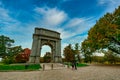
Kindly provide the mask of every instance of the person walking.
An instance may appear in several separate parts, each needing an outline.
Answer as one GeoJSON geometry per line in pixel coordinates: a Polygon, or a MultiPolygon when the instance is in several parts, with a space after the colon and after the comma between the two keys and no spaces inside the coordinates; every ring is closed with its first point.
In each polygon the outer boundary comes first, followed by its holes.
{"type": "Polygon", "coordinates": [[[73,60],[71,66],[72,64],[72,70],[74,70],[74,63],[73,60]]]}
{"type": "Polygon", "coordinates": [[[74,69],[77,70],[77,67],[76,60],[74,60],[74,69]]]}

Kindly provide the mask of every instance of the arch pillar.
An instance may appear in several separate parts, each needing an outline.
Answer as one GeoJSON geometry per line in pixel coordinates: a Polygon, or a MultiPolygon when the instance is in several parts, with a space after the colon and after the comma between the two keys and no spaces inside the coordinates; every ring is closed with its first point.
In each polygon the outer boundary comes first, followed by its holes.
{"type": "Polygon", "coordinates": [[[38,41],[36,49],[37,51],[36,52],[36,56],[35,63],[39,63],[40,61],[40,50],[41,52],[40,48],[41,44],[41,40],[39,38],[38,41]]]}

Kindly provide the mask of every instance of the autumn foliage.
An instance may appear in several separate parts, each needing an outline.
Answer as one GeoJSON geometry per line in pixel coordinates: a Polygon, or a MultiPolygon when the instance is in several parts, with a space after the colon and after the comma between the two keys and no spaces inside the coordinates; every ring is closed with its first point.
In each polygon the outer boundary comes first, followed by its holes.
{"type": "Polygon", "coordinates": [[[116,53],[119,54],[120,54],[120,5],[117,10],[116,8],[115,11],[112,13],[107,13],[97,21],[95,25],[89,30],[87,39],[82,42],[82,52],[89,54],[90,54],[98,50],[107,49],[111,50],[116,53]]]}
{"type": "Polygon", "coordinates": [[[16,62],[23,63],[28,61],[29,59],[29,55],[30,57],[31,50],[27,48],[26,48],[22,51],[24,52],[19,53],[16,57],[16,59],[15,57],[16,62]]]}
{"type": "Polygon", "coordinates": [[[64,54],[63,54],[65,58],[65,61],[68,62],[72,62],[74,59],[75,61],[74,54],[71,44],[70,44],[64,48],[64,54]]]}

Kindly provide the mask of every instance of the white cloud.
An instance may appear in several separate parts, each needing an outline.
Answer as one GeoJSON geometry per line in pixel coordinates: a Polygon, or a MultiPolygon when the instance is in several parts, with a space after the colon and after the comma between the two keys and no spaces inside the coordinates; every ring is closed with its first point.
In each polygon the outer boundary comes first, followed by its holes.
{"type": "Polygon", "coordinates": [[[2,61],[2,58],[0,58],[0,61],[2,61]]]}
{"type": "Polygon", "coordinates": [[[11,23],[15,23],[17,21],[15,20],[8,15],[8,11],[5,9],[1,7],[0,8],[0,23],[7,25],[9,25],[11,23]]]}
{"type": "Polygon", "coordinates": [[[97,2],[101,5],[110,4],[114,4],[112,5],[118,4],[119,0],[100,0],[97,2]]]}
{"type": "MultiPolygon", "coordinates": [[[[19,26],[18,25],[20,25],[20,22],[13,18],[9,14],[10,11],[0,6],[0,26],[1,28],[4,32],[12,32],[12,31],[16,31],[17,32],[20,28],[18,29],[19,26]],[[17,26],[16,26],[17,25],[17,26]]],[[[0,5],[2,5],[2,3],[0,2],[0,5]]]]}
{"type": "Polygon", "coordinates": [[[42,22],[39,23],[41,23],[45,26],[49,26],[50,28],[50,26],[54,27],[57,26],[66,20],[67,16],[67,14],[63,11],[61,11],[56,8],[52,8],[44,7],[42,8],[36,7],[35,10],[38,14],[42,15],[42,20],[43,18],[42,22]]]}
{"type": "Polygon", "coordinates": [[[76,34],[74,33],[72,33],[66,30],[63,29],[65,28],[59,28],[55,31],[59,31],[57,32],[61,33],[61,38],[64,39],[68,38],[76,34]]]}
{"type": "Polygon", "coordinates": [[[72,44],[79,43],[80,45],[82,41],[87,38],[87,33],[86,35],[78,36],[75,37],[70,39],[69,42],[72,44]]]}
{"type": "MultiPolygon", "coordinates": [[[[32,46],[32,35],[34,31],[35,26],[39,27],[43,26],[45,28],[52,29],[50,30],[55,30],[61,33],[61,38],[66,42],[62,42],[62,54],[63,52],[64,47],[68,45],[70,43],[80,42],[84,40],[86,37],[87,36],[82,36],[72,37],[78,34],[80,34],[86,31],[91,27],[92,27],[90,24],[92,24],[91,20],[94,18],[69,18],[65,12],[57,9],[58,8],[50,8],[46,7],[40,8],[41,7],[37,7],[34,9],[36,13],[35,15],[36,21],[32,23],[22,23],[18,21],[17,20],[12,18],[8,13],[10,12],[3,8],[0,8],[0,12],[1,12],[0,16],[0,20],[1,20],[3,24],[3,20],[6,27],[5,27],[2,29],[8,33],[12,33],[13,34],[8,34],[9,37],[15,40],[15,45],[20,45],[24,48],[29,47],[27,48],[31,48],[32,46]],[[61,24],[65,21],[66,21],[66,24],[65,25],[61,24]],[[62,27],[59,26],[63,25],[62,26],[62,27]],[[87,26],[89,25],[90,25],[91,26],[87,26]]],[[[49,48],[45,48],[46,50],[49,48]]]]}
{"type": "Polygon", "coordinates": [[[92,20],[94,19],[96,19],[92,17],[90,18],[83,19],[85,20],[81,23],[79,25],[76,30],[77,35],[78,34],[81,34],[88,31],[91,27],[94,27],[92,26],[96,23],[92,20]]]}
{"type": "Polygon", "coordinates": [[[58,29],[56,30],[61,33],[61,37],[64,39],[69,38],[78,34],[81,34],[89,30],[94,24],[93,19],[95,18],[92,17],[90,18],[77,18],[69,19],[67,23],[64,25],[62,26],[65,28],[60,29],[62,28],[58,29]]]}
{"type": "MultiPolygon", "coordinates": [[[[3,35],[10,37],[10,38],[15,40],[14,46],[16,46],[20,45],[24,48],[29,47],[27,48],[31,48],[32,40],[31,42],[32,37],[32,33],[33,29],[32,28],[31,29],[32,25],[33,24],[25,25],[17,20],[13,18],[9,15],[9,10],[7,10],[3,8],[0,6],[0,25],[1,29],[0,27],[1,31],[0,29],[0,34],[3,35]],[[29,26],[31,27],[28,27],[29,26]]],[[[3,4],[1,3],[0,3],[1,6],[3,4]]]]}
{"type": "Polygon", "coordinates": [[[62,43],[61,48],[61,55],[63,58],[63,54],[64,52],[63,51],[66,46],[68,46],[68,43],[62,43]]]}
{"type": "Polygon", "coordinates": [[[93,53],[94,56],[104,56],[104,53],[94,52],[96,53],[93,53]]]}
{"type": "Polygon", "coordinates": [[[83,22],[84,22],[84,19],[82,18],[74,18],[70,20],[65,26],[65,27],[69,27],[70,28],[78,26],[83,22]]]}
{"type": "Polygon", "coordinates": [[[55,30],[61,33],[61,37],[62,39],[66,39],[76,35],[79,34],[80,34],[88,30],[90,30],[88,29],[92,26],[90,24],[92,23],[88,21],[90,21],[94,18],[69,18],[65,12],[63,11],[61,11],[56,8],[51,8],[45,7],[39,8],[41,7],[37,7],[34,9],[37,14],[41,16],[42,15],[41,19],[39,19],[37,20],[41,22],[38,23],[40,23],[39,25],[49,29],[55,30]],[[66,22],[66,24],[65,24],[61,26],[61,25],[65,20],[66,22]],[[88,26],[89,25],[91,26],[88,26]]]}
{"type": "Polygon", "coordinates": [[[120,6],[120,0],[98,0],[98,5],[103,6],[107,7],[106,8],[105,13],[104,11],[104,15],[106,12],[113,12],[115,9],[116,8],[119,6],[120,6]]]}
{"type": "Polygon", "coordinates": [[[106,0],[98,0],[98,4],[100,5],[104,5],[106,2],[106,0]]]}

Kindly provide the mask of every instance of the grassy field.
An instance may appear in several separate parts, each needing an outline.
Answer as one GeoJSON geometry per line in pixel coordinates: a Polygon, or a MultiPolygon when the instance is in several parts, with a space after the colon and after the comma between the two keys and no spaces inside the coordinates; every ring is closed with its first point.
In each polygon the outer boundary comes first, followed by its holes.
{"type": "MultiPolygon", "coordinates": [[[[81,67],[88,66],[87,64],[83,63],[79,63],[78,62],[77,67],[81,67]]],[[[63,64],[70,66],[71,66],[71,63],[67,62],[63,64]]]]}
{"type": "Polygon", "coordinates": [[[83,63],[79,63],[78,62],[77,67],[81,67],[88,66],[88,65],[83,63]]]}
{"type": "Polygon", "coordinates": [[[31,64],[27,65],[23,64],[12,64],[8,65],[4,64],[0,64],[0,71],[4,71],[17,70],[37,70],[41,68],[40,64],[31,64]]]}
{"type": "MultiPolygon", "coordinates": [[[[41,68],[40,64],[28,64],[30,65],[22,64],[8,64],[10,65],[0,63],[0,71],[17,71],[15,70],[20,71],[24,71],[37,70],[41,69],[41,68]]],[[[79,63],[78,62],[77,67],[81,67],[88,66],[88,65],[83,63],[79,63]]],[[[71,66],[71,64],[69,63],[67,64],[65,64],[71,66]]]]}

